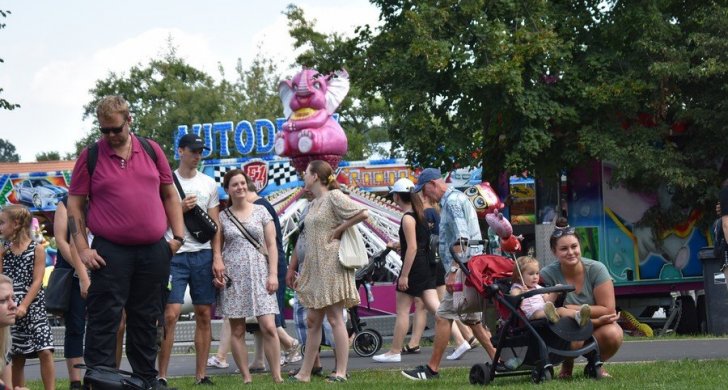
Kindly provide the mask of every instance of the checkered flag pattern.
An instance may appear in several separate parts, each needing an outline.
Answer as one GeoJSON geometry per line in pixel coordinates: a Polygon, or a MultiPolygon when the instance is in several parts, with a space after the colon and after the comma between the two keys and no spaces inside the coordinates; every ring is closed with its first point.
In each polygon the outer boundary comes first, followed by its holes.
{"type": "Polygon", "coordinates": [[[275,183],[275,185],[280,186],[288,183],[295,182],[300,180],[293,166],[288,160],[284,162],[275,162],[269,163],[269,182],[275,183]]]}
{"type": "MultiPolygon", "coordinates": [[[[288,161],[282,162],[268,162],[268,182],[278,186],[294,182],[301,180],[298,176],[292,164],[288,161]]],[[[224,175],[229,171],[233,169],[240,168],[240,166],[234,165],[220,165],[214,166],[213,178],[218,184],[222,183],[224,175]]]]}
{"type": "Polygon", "coordinates": [[[224,175],[230,170],[240,168],[239,166],[231,165],[227,165],[223,166],[221,165],[217,165],[219,166],[214,166],[214,169],[213,174],[214,172],[213,179],[220,185],[222,185],[224,175]]]}

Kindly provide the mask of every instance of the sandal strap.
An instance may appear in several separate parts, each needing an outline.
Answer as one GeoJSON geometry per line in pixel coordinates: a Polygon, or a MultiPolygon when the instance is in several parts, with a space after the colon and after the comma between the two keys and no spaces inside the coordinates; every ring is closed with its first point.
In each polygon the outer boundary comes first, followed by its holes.
{"type": "Polygon", "coordinates": [[[421,349],[419,345],[414,347],[410,347],[409,345],[405,344],[406,345],[402,348],[402,352],[406,354],[407,353],[416,353],[420,352],[421,349]]]}

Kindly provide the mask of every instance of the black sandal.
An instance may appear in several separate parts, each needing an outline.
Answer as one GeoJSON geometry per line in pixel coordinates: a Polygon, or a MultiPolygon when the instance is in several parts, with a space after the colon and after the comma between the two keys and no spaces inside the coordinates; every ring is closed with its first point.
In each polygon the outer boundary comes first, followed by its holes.
{"type": "Polygon", "coordinates": [[[419,345],[414,347],[410,347],[410,346],[406,344],[402,349],[401,354],[419,354],[421,351],[421,349],[419,345]]]}
{"type": "MultiPolygon", "coordinates": [[[[318,366],[320,367],[313,367],[311,372],[311,376],[316,376],[323,377],[324,375],[324,370],[322,366],[318,366]]],[[[298,374],[300,370],[300,368],[296,368],[296,369],[289,371],[288,376],[292,377],[298,374]]]]}

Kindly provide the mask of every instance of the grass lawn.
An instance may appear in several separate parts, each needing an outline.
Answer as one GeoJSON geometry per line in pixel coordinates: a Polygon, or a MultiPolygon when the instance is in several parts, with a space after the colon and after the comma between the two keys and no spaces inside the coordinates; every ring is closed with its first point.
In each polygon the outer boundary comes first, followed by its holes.
{"type": "MultiPolygon", "coordinates": [[[[573,379],[568,381],[555,380],[538,385],[538,389],[683,389],[715,389],[724,388],[728,382],[728,360],[685,360],[672,362],[626,363],[611,363],[606,366],[613,377],[596,381],[582,377],[583,365],[577,365],[574,370],[575,375],[573,379]]],[[[311,384],[288,383],[281,385],[272,384],[269,374],[254,375],[254,389],[276,388],[329,389],[336,387],[355,389],[392,389],[410,388],[415,389],[456,388],[476,388],[470,386],[468,380],[469,368],[442,369],[440,379],[428,382],[414,382],[403,377],[398,370],[353,371],[347,384],[332,384],[324,382],[321,378],[315,378],[311,384]]],[[[530,381],[530,376],[497,378],[488,386],[495,388],[522,389],[536,389],[530,381]]],[[[217,389],[226,389],[243,388],[241,376],[236,375],[212,377],[217,389]]],[[[170,379],[170,385],[183,389],[196,389],[193,377],[170,379]]],[[[43,389],[41,381],[29,382],[29,389],[43,389]]],[[[68,389],[68,382],[59,380],[57,384],[57,389],[68,389]]]]}

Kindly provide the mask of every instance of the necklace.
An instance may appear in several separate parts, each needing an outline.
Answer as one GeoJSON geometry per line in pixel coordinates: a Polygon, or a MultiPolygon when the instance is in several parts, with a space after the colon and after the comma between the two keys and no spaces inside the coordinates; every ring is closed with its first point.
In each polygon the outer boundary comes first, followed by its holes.
{"type": "Polygon", "coordinates": [[[127,166],[131,155],[132,149],[132,143],[131,135],[129,135],[129,143],[125,157],[122,157],[120,161],[120,168],[124,170],[127,166]]]}

